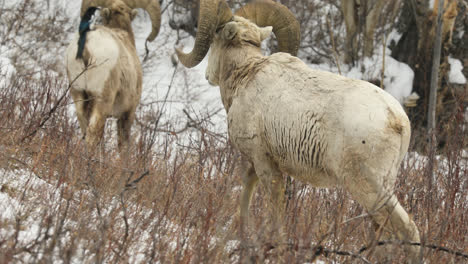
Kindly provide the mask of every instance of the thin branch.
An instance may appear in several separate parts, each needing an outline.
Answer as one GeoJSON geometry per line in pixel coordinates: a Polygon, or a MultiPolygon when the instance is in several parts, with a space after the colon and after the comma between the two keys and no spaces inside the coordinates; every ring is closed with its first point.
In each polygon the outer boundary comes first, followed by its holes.
{"type": "Polygon", "coordinates": [[[371,262],[364,257],[358,254],[354,254],[354,253],[348,251],[334,250],[327,249],[320,245],[320,246],[315,247],[313,258],[314,258],[320,255],[324,255],[325,257],[329,257],[330,254],[334,254],[342,256],[348,256],[353,258],[362,260],[365,263],[370,264],[371,262]]]}
{"type": "MultiPolygon", "coordinates": [[[[429,244],[429,245],[418,242],[403,241],[397,240],[385,240],[383,241],[378,241],[376,245],[377,246],[382,246],[390,244],[403,245],[417,246],[425,248],[433,249],[437,251],[442,251],[456,256],[461,257],[468,259],[468,254],[460,251],[458,251],[445,247],[434,245],[429,244]]],[[[370,248],[369,246],[364,246],[357,252],[360,254],[367,250],[371,249],[370,248]]]]}
{"type": "MultiPolygon", "coordinates": [[[[418,246],[423,248],[427,248],[448,253],[454,255],[458,257],[462,257],[468,260],[468,254],[464,252],[458,251],[444,247],[435,245],[431,245],[423,244],[419,242],[415,242],[396,240],[385,240],[383,241],[379,241],[376,243],[369,246],[363,246],[357,253],[349,252],[351,251],[335,250],[329,249],[321,245],[321,243],[313,247],[308,246],[298,247],[291,243],[287,243],[288,249],[297,251],[298,249],[305,250],[311,250],[314,252],[311,260],[313,261],[317,257],[321,255],[328,258],[332,254],[351,257],[355,259],[359,259],[365,263],[372,263],[360,254],[374,247],[382,246],[391,244],[396,245],[401,245],[418,246]]],[[[274,249],[278,247],[273,245],[267,245],[267,252],[274,249]]],[[[237,249],[231,253],[231,257],[235,251],[239,251],[241,249],[237,249]]],[[[250,246],[248,247],[252,248],[255,246],[250,246]]]]}
{"type": "Polygon", "coordinates": [[[138,178],[129,183],[126,183],[125,187],[124,192],[129,189],[131,188],[135,188],[136,184],[142,180],[145,176],[149,175],[149,170],[147,170],[141,174],[138,178]]]}
{"type": "Polygon", "coordinates": [[[49,111],[39,124],[31,133],[27,135],[22,138],[21,142],[23,142],[28,138],[32,137],[33,136],[37,133],[39,129],[43,127],[46,122],[50,119],[52,115],[58,108],[62,101],[68,93],[75,81],[91,68],[95,66],[92,65],[87,65],[89,66],[85,66],[84,70],[74,78],[65,91],[60,97],[55,104],[49,111]]]}
{"type": "Polygon", "coordinates": [[[332,27],[331,26],[330,20],[329,18],[330,14],[327,14],[326,19],[327,25],[329,29],[330,37],[332,44],[333,57],[334,57],[338,70],[339,74],[342,75],[342,74],[341,70],[338,56],[336,48],[334,36],[332,27]]]}

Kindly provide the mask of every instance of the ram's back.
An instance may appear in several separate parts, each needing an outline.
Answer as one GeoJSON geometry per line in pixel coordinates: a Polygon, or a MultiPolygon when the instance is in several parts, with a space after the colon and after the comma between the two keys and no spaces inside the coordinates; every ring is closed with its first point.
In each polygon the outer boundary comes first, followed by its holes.
{"type": "Polygon", "coordinates": [[[99,26],[94,30],[88,32],[84,51],[83,55],[83,59],[76,59],[76,53],[78,48],[77,41],[79,36],[77,33],[72,43],[75,43],[69,46],[67,52],[67,59],[69,80],[74,80],[73,85],[73,89],[87,91],[100,94],[108,82],[112,80],[114,86],[129,89],[134,93],[137,93],[137,85],[141,80],[142,72],[135,47],[129,43],[125,32],[121,30],[112,30],[103,26],[99,26]]]}
{"type": "Polygon", "coordinates": [[[262,117],[263,135],[271,153],[276,157],[278,163],[292,173],[297,173],[327,169],[336,172],[341,168],[349,155],[361,155],[368,157],[383,149],[400,152],[402,141],[409,139],[409,121],[404,111],[396,99],[378,87],[365,81],[350,79],[336,74],[312,69],[296,58],[283,53],[270,56],[271,62],[260,71],[248,88],[256,92],[253,102],[257,102],[258,111],[262,117]]]}

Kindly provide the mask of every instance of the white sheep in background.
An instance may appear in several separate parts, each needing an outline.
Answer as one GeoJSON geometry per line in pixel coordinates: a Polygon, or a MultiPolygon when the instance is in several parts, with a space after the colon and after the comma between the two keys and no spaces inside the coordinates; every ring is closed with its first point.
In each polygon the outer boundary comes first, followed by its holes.
{"type": "MultiPolygon", "coordinates": [[[[375,223],[383,229],[383,238],[391,236],[402,240],[420,242],[417,227],[402,207],[393,193],[399,166],[407,150],[410,139],[410,122],[398,101],[385,91],[365,81],[351,79],[332,73],[311,69],[298,58],[282,52],[267,56],[262,55],[260,46],[262,40],[268,37],[273,29],[278,39],[280,50],[295,53],[299,44],[299,38],[285,36],[280,33],[286,32],[291,36],[299,36],[299,27],[288,8],[271,1],[258,1],[241,8],[238,13],[254,22],[232,14],[224,0],[201,0],[200,16],[194,50],[187,55],[177,49],[180,61],[187,67],[194,67],[204,58],[211,46],[206,76],[211,85],[220,85],[222,100],[226,110],[230,140],[249,162],[243,177],[244,188],[241,197],[241,234],[247,224],[249,204],[258,179],[265,186],[272,204],[271,209],[273,226],[281,224],[284,212],[284,186],[283,173],[313,185],[323,187],[342,186],[367,210],[375,223]]],[[[407,246],[412,264],[418,262],[418,247],[407,246]]]]}
{"type": "Polygon", "coordinates": [[[160,29],[160,8],[158,0],[83,0],[81,11],[82,21],[80,25],[80,34],[70,44],[67,50],[66,60],[68,77],[72,83],[71,92],[76,108],[78,118],[83,135],[89,149],[93,149],[101,140],[106,120],[109,116],[118,118],[118,144],[121,151],[127,147],[130,135],[131,126],[134,120],[136,108],[140,100],[142,89],[142,67],[135,46],[134,34],[130,23],[137,13],[133,8],[143,8],[149,13],[152,21],[152,31],[148,37],[148,41],[154,40],[160,29]],[[94,30],[89,30],[89,20],[96,7],[102,7],[101,14],[103,18],[103,25],[98,25],[94,30]],[[82,47],[79,52],[79,39],[82,47]]]}

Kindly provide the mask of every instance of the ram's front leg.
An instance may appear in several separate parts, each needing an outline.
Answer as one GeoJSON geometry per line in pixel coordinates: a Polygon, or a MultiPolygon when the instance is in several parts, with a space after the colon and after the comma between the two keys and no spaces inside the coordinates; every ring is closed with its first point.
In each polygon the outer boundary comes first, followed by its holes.
{"type": "Polygon", "coordinates": [[[131,132],[131,127],[134,121],[135,117],[135,109],[132,110],[125,113],[119,118],[117,122],[118,130],[118,147],[122,158],[126,159],[127,158],[129,149],[128,150],[131,132]]]}
{"type": "Polygon", "coordinates": [[[265,187],[267,193],[269,197],[268,207],[271,219],[272,227],[271,225],[273,235],[278,235],[283,236],[283,225],[285,209],[285,200],[284,196],[285,190],[285,185],[283,180],[283,176],[276,163],[266,154],[262,154],[254,158],[254,163],[255,171],[260,180],[265,187]]]}

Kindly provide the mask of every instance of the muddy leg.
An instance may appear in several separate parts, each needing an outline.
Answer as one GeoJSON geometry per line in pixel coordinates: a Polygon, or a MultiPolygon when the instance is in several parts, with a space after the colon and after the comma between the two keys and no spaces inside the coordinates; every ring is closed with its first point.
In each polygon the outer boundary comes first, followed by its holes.
{"type": "Polygon", "coordinates": [[[101,142],[103,135],[107,116],[103,109],[102,105],[100,105],[100,102],[94,104],[90,114],[89,123],[86,134],[86,141],[89,152],[92,153],[96,150],[96,148],[101,142]]]}
{"type": "Polygon", "coordinates": [[[240,205],[240,234],[241,238],[244,238],[246,230],[247,227],[248,229],[249,207],[250,203],[253,193],[258,182],[258,178],[253,167],[250,162],[246,161],[244,171],[242,177],[243,188],[241,196],[240,205]]]}
{"type": "Polygon", "coordinates": [[[75,105],[77,116],[80,126],[82,133],[82,137],[85,139],[89,120],[88,104],[90,103],[87,99],[86,93],[82,91],[78,91],[71,89],[70,92],[72,96],[75,105]]]}
{"type": "MultiPolygon", "coordinates": [[[[351,188],[350,192],[354,198],[363,206],[365,207],[375,223],[382,233],[382,235],[379,240],[395,239],[412,242],[420,242],[419,233],[415,224],[400,204],[395,195],[379,195],[378,189],[373,192],[363,192],[357,188],[351,188]]],[[[419,247],[415,246],[406,246],[405,249],[408,255],[408,263],[419,263],[419,247]]],[[[382,259],[387,259],[391,258],[391,252],[386,252],[384,247],[381,246],[376,249],[377,256],[382,259]]]]}
{"type": "Polygon", "coordinates": [[[125,113],[119,118],[117,122],[118,130],[118,145],[120,153],[125,156],[129,153],[127,153],[128,150],[131,132],[131,127],[133,123],[135,115],[133,110],[133,112],[129,112],[125,113]]]}
{"type": "Polygon", "coordinates": [[[285,191],[285,187],[283,179],[283,175],[277,166],[268,156],[264,155],[260,155],[254,158],[254,165],[255,171],[258,177],[262,183],[264,185],[269,197],[269,211],[272,222],[272,231],[276,233],[279,229],[279,235],[282,236],[283,234],[283,224],[285,208],[285,201],[284,197],[285,191]]]}

